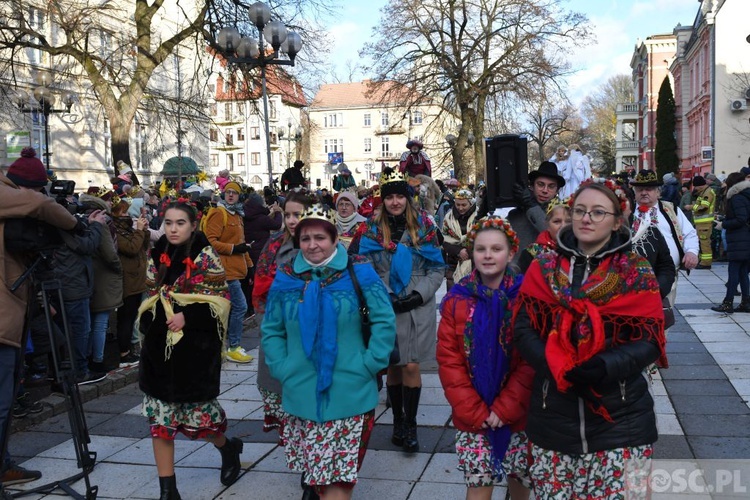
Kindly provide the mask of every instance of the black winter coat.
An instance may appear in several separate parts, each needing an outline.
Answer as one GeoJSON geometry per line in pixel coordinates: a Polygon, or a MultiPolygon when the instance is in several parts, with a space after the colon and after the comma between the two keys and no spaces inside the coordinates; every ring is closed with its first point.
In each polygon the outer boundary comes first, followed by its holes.
{"type": "Polygon", "coordinates": [[[246,242],[251,242],[249,255],[256,266],[262,250],[269,239],[271,233],[280,230],[282,223],[282,214],[278,211],[272,217],[268,208],[256,202],[249,201],[244,204],[244,233],[246,242]]]}
{"type": "MultiPolygon", "coordinates": [[[[165,402],[176,403],[192,403],[208,401],[217,397],[220,393],[221,358],[222,342],[218,335],[216,320],[207,304],[193,304],[181,308],[175,304],[174,311],[183,313],[185,317],[184,337],[174,346],[170,359],[165,360],[166,335],[167,331],[165,312],[160,302],[157,302],[155,318],[148,311],[141,316],[140,329],[144,336],[139,367],[139,388],[146,394],[165,402]]],[[[165,282],[173,283],[186,270],[183,263],[185,248],[170,246],[169,253],[172,263],[168,271],[165,282]]],[[[189,254],[193,259],[210,243],[203,233],[198,232],[189,254]]],[[[152,251],[152,257],[157,264],[166,247],[166,236],[162,236],[152,251]]]]}
{"type": "Polygon", "coordinates": [[[727,259],[730,261],[743,261],[750,260],[750,181],[743,181],[729,188],[727,193],[726,212],[726,216],[721,226],[726,229],[727,249],[727,259]]]}
{"type": "MultiPolygon", "coordinates": [[[[612,346],[613,331],[610,327],[605,331],[607,347],[597,355],[605,362],[607,376],[592,388],[602,395],[601,401],[614,421],[609,422],[591,410],[584,400],[570,391],[563,393],[558,391],[549,370],[545,355],[545,341],[532,326],[527,312],[523,307],[517,315],[514,327],[514,341],[521,355],[536,371],[533,385],[526,430],[530,440],[542,448],[568,454],[582,454],[624,447],[631,447],[654,443],[658,438],[653,400],[649,391],[648,375],[643,370],[659,357],[658,346],[647,340],[637,340],[612,346]]],[[[614,236],[607,246],[587,261],[577,250],[571,226],[561,229],[559,240],[561,245],[558,251],[566,256],[577,255],[573,273],[573,287],[580,286],[587,264],[593,271],[607,254],[630,250],[630,241],[625,228],[614,236]]],[[[629,326],[621,325],[618,338],[638,338],[639,332],[628,330],[629,326]]]]}

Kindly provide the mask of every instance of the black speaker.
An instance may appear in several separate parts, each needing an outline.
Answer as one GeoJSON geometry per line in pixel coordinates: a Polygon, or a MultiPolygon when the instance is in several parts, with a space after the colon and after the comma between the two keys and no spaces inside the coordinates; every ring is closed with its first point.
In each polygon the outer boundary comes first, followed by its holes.
{"type": "Polygon", "coordinates": [[[510,134],[505,134],[485,139],[486,149],[486,166],[485,177],[486,181],[489,213],[498,208],[517,206],[513,199],[513,184],[518,183],[528,186],[528,164],[527,141],[525,136],[510,134]]]}

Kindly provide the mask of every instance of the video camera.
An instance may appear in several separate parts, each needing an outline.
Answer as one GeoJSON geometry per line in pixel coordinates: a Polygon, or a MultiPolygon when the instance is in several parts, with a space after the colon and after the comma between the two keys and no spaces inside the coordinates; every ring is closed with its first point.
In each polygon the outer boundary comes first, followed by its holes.
{"type": "Polygon", "coordinates": [[[75,186],[75,181],[69,180],[54,180],[49,189],[49,196],[55,199],[57,203],[63,206],[73,215],[79,214],[84,212],[85,208],[75,203],[70,202],[67,197],[74,194],[75,186]]]}

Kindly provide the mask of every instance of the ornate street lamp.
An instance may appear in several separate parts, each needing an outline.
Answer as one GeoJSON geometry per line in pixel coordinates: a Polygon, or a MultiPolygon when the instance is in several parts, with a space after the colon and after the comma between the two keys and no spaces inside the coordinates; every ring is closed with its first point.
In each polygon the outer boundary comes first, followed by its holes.
{"type": "Polygon", "coordinates": [[[294,61],[302,46],[301,35],[287,30],[283,23],[279,21],[271,21],[272,14],[269,6],[262,2],[256,2],[248,7],[248,14],[250,22],[257,28],[257,36],[252,38],[242,36],[236,27],[227,27],[222,29],[217,33],[216,41],[228,63],[242,66],[248,69],[260,67],[261,71],[262,93],[265,118],[264,122],[266,139],[269,182],[269,186],[273,186],[273,171],[270,144],[270,132],[267,87],[266,80],[266,65],[294,66],[294,61]],[[266,43],[272,47],[272,53],[266,53],[266,43]],[[284,53],[288,58],[280,58],[284,53]]]}
{"type": "Polygon", "coordinates": [[[303,134],[302,127],[298,127],[295,131],[294,137],[292,137],[292,133],[291,129],[293,125],[292,119],[290,118],[287,123],[287,131],[285,131],[283,127],[277,127],[277,134],[280,140],[287,140],[287,169],[290,168],[291,148],[291,142],[295,142],[295,152],[298,153],[298,144],[301,139],[303,134]]]}
{"type": "Polygon", "coordinates": [[[50,82],[50,76],[45,73],[40,73],[36,78],[37,84],[33,90],[33,94],[36,104],[32,103],[29,94],[22,90],[17,92],[16,104],[21,112],[30,114],[41,112],[44,118],[45,148],[44,156],[46,169],[50,171],[50,157],[53,154],[50,152],[49,127],[48,119],[50,114],[66,114],[70,113],[71,109],[77,98],[75,94],[71,92],[67,92],[63,94],[63,99],[64,109],[58,109],[54,108],[56,97],[52,90],[48,86],[50,82]]]}

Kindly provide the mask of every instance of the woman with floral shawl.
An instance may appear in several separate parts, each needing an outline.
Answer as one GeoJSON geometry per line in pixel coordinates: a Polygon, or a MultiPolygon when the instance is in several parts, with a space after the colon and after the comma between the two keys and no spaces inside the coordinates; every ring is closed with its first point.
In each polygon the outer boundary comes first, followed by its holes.
{"type": "Polygon", "coordinates": [[[147,275],[148,297],[138,308],[139,328],[143,336],[139,377],[140,388],[144,393],[143,413],[149,420],[155,459],[159,476],[162,500],[180,500],[174,472],[174,439],[179,432],[191,439],[204,439],[214,444],[221,454],[222,462],[220,480],[226,486],[235,483],[241,470],[240,457],[244,444],[237,438],[227,439],[225,433],[227,426],[226,415],[219,402],[222,355],[230,305],[225,273],[218,256],[203,233],[197,231],[197,210],[184,199],[169,204],[165,214],[166,231],[150,254],[147,275]]]}
{"type": "Polygon", "coordinates": [[[399,364],[388,368],[387,383],[388,394],[394,417],[392,443],[408,452],[416,452],[418,448],[416,416],[421,392],[420,363],[434,359],[436,336],[436,310],[435,295],[443,280],[444,262],[439,245],[437,228],[431,218],[423,211],[418,211],[413,204],[409,186],[401,173],[385,167],[380,180],[382,203],[381,211],[368,221],[367,228],[357,244],[355,240],[350,247],[369,258],[388,289],[396,316],[397,335],[400,358],[399,364]]]}
{"type": "Polygon", "coordinates": [[[514,313],[514,340],[519,352],[535,371],[526,431],[531,442],[532,465],[530,471],[536,498],[646,498],[652,446],[658,436],[647,367],[654,362],[666,367],[664,320],[658,283],[647,260],[632,250],[630,233],[617,196],[604,185],[592,183],[581,187],[576,193],[571,211],[572,224],[560,230],[557,251],[539,255],[532,263],[524,277],[514,313]]]}

